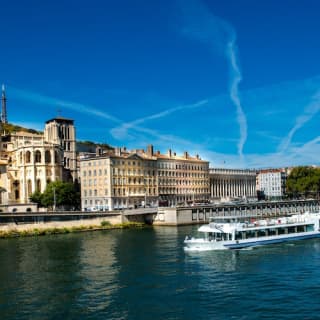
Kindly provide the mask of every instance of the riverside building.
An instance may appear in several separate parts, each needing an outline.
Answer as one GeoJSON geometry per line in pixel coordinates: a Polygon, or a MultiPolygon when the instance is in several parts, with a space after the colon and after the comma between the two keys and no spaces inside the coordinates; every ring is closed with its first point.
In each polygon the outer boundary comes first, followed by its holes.
{"type": "Polygon", "coordinates": [[[279,168],[281,169],[270,169],[260,170],[257,175],[257,190],[263,197],[267,197],[269,199],[280,199],[284,196],[285,192],[285,188],[287,175],[285,169],[279,168]]]}
{"type": "Polygon", "coordinates": [[[165,155],[158,152],[154,155],[157,159],[158,178],[159,184],[159,205],[169,206],[182,204],[201,203],[209,202],[210,195],[209,190],[209,162],[203,160],[197,155],[193,158],[186,151],[182,156],[178,156],[169,149],[167,154],[165,155]]]}
{"type": "Polygon", "coordinates": [[[80,159],[81,193],[81,201],[83,210],[109,210],[127,208],[132,208],[145,205],[156,206],[158,203],[158,191],[156,169],[156,160],[151,157],[147,157],[136,152],[129,152],[125,149],[118,149],[114,152],[107,154],[85,157],[80,159]]]}
{"type": "Polygon", "coordinates": [[[80,160],[81,191],[81,200],[83,210],[111,210],[116,209],[163,205],[164,206],[173,205],[195,201],[209,201],[209,177],[208,172],[209,162],[201,160],[199,156],[193,158],[186,153],[182,156],[178,156],[169,150],[168,154],[164,155],[159,152],[153,153],[153,146],[149,145],[147,151],[141,150],[134,150],[129,152],[125,148],[116,150],[105,154],[85,157],[80,160]]]}
{"type": "Polygon", "coordinates": [[[238,199],[254,199],[257,197],[256,190],[256,171],[254,170],[228,169],[220,168],[210,168],[210,187],[211,199],[214,201],[228,201],[238,199]]]}

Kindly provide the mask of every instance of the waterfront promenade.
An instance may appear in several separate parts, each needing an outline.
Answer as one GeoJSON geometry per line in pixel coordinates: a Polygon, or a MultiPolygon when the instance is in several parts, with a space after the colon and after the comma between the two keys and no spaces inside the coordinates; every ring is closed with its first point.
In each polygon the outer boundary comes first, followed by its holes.
{"type": "Polygon", "coordinates": [[[146,223],[157,225],[170,225],[174,226],[205,223],[209,221],[210,217],[227,217],[233,219],[239,219],[260,218],[282,216],[306,212],[306,211],[315,212],[320,211],[320,204],[319,200],[296,200],[294,201],[266,202],[261,202],[234,204],[210,204],[193,206],[141,208],[136,209],[120,210],[109,212],[83,212],[79,211],[57,212],[0,213],[0,230],[35,228],[33,227],[41,228],[52,227],[57,228],[99,225],[106,220],[110,225],[132,222],[146,223]]]}

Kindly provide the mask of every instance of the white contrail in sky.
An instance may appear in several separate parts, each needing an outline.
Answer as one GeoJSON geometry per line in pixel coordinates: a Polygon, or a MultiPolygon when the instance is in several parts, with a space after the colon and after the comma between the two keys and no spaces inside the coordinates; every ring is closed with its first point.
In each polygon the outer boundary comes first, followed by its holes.
{"type": "Polygon", "coordinates": [[[94,107],[75,102],[67,101],[48,96],[41,94],[15,88],[10,86],[10,93],[15,97],[19,99],[30,101],[39,105],[50,106],[55,108],[62,107],[78,112],[105,119],[117,124],[121,127],[125,127],[127,125],[129,129],[142,134],[152,136],[152,137],[167,143],[174,143],[178,145],[190,145],[190,141],[188,141],[178,137],[172,135],[159,133],[158,131],[139,126],[139,124],[149,119],[155,118],[153,119],[159,118],[175,111],[178,111],[175,109],[192,108],[199,107],[207,103],[207,100],[203,100],[196,103],[192,105],[186,105],[174,108],[164,111],[161,113],[152,115],[143,119],[137,120],[128,125],[120,119],[115,117],[108,113],[100,110],[94,107]]]}
{"type": "Polygon", "coordinates": [[[187,35],[210,45],[211,49],[214,51],[224,55],[228,60],[230,67],[230,97],[237,109],[237,120],[240,130],[240,137],[238,143],[238,153],[242,159],[243,155],[243,148],[247,138],[247,121],[246,116],[241,105],[239,91],[239,84],[242,78],[237,55],[236,42],[236,32],[230,23],[212,14],[207,7],[205,7],[201,1],[192,0],[184,1],[178,1],[183,12],[183,18],[187,21],[185,22],[186,28],[183,29],[183,33],[187,35]]]}
{"type": "Polygon", "coordinates": [[[247,138],[247,120],[245,114],[241,105],[239,94],[239,84],[242,78],[240,70],[238,65],[236,51],[235,41],[233,38],[228,44],[227,53],[229,57],[231,66],[231,82],[230,95],[232,100],[236,106],[237,112],[237,120],[239,124],[240,128],[240,138],[238,144],[238,152],[241,158],[243,155],[243,148],[247,138]]]}
{"type": "Polygon", "coordinates": [[[305,107],[304,111],[301,115],[296,118],[295,124],[286,137],[284,138],[279,146],[278,151],[281,152],[285,152],[289,146],[295,133],[308,122],[320,111],[320,90],[318,90],[314,96],[312,98],[310,103],[305,107]]]}
{"type": "Polygon", "coordinates": [[[118,124],[122,123],[122,121],[113,116],[106,112],[97,109],[91,106],[86,105],[79,103],[61,100],[41,94],[15,88],[10,86],[10,90],[12,95],[19,99],[27,100],[37,104],[48,105],[55,107],[55,108],[62,107],[73,110],[78,112],[92,115],[106,119],[118,124]]]}
{"type": "Polygon", "coordinates": [[[171,115],[171,114],[182,110],[193,109],[201,107],[209,103],[209,100],[205,99],[207,100],[202,100],[197,102],[193,104],[186,105],[182,105],[164,110],[155,114],[154,114],[141,118],[135,120],[130,122],[124,123],[120,126],[112,129],[111,134],[116,138],[122,138],[126,136],[127,135],[127,131],[132,128],[136,128],[136,126],[148,121],[152,120],[157,119],[171,115]]]}

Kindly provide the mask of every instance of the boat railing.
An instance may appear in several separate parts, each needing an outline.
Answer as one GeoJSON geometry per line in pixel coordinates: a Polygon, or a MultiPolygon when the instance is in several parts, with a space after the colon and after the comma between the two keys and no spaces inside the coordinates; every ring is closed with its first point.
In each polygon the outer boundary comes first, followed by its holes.
{"type": "Polygon", "coordinates": [[[304,223],[308,221],[304,218],[298,217],[300,218],[295,218],[293,219],[287,218],[275,220],[276,219],[268,220],[259,220],[251,222],[247,222],[243,224],[243,227],[248,228],[260,227],[265,226],[272,226],[287,225],[289,224],[304,223]]]}

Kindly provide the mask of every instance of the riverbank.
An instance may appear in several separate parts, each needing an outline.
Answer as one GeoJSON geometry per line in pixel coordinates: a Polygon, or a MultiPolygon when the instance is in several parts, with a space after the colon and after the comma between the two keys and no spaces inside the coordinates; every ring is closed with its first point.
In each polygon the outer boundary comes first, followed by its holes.
{"type": "Polygon", "coordinates": [[[115,224],[111,224],[107,221],[103,221],[98,225],[81,225],[69,227],[49,227],[43,224],[36,227],[28,225],[19,225],[19,228],[12,227],[6,230],[0,230],[0,239],[21,237],[40,236],[56,234],[64,234],[71,233],[92,231],[109,230],[117,229],[144,228],[148,227],[148,225],[143,223],[133,222],[121,223],[115,224]]]}

